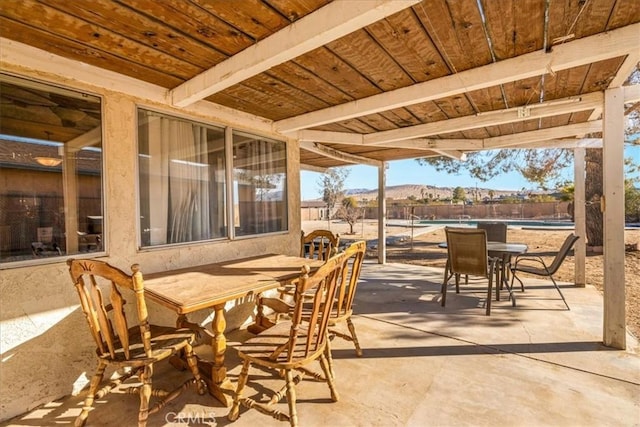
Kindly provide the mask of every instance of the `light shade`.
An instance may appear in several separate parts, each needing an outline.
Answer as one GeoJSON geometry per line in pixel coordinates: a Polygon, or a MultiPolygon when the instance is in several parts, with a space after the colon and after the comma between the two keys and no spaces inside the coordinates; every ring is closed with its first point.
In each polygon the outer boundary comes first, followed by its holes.
{"type": "Polygon", "coordinates": [[[44,166],[50,167],[54,167],[59,165],[62,161],[63,160],[59,158],[47,157],[35,157],[34,159],[40,164],[44,166]]]}

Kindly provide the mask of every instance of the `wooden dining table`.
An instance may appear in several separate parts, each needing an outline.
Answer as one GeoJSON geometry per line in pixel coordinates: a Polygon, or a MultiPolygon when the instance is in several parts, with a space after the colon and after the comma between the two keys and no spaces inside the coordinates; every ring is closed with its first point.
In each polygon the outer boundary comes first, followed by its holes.
{"type": "MultiPolygon", "coordinates": [[[[203,309],[214,309],[214,316],[210,331],[204,330],[211,338],[213,361],[199,360],[199,364],[207,381],[210,393],[225,406],[230,405],[230,398],[224,391],[234,390],[227,376],[224,362],[226,347],[225,328],[226,330],[225,307],[227,302],[256,295],[288,283],[299,276],[304,265],[309,265],[312,270],[322,266],[322,261],[278,254],[265,254],[241,259],[145,274],[144,279],[146,297],[178,313],[177,327],[200,328],[199,325],[188,322],[187,315],[203,309]]],[[[257,323],[262,319],[256,318],[257,323]]]]}

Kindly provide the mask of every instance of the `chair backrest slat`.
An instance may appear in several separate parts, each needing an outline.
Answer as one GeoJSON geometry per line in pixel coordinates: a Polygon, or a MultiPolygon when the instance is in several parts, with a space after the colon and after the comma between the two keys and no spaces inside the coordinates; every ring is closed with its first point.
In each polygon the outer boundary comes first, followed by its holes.
{"type": "Polygon", "coordinates": [[[304,266],[300,277],[296,282],[294,301],[295,306],[293,311],[292,322],[288,344],[288,353],[287,358],[289,362],[294,362],[296,357],[305,358],[312,352],[318,351],[326,345],[328,326],[335,298],[337,283],[345,265],[346,253],[343,252],[332,257],[314,273],[310,274],[309,266],[304,266]],[[311,297],[312,303],[310,310],[306,304],[311,297]],[[305,343],[298,343],[298,339],[304,339],[305,343]],[[304,352],[300,353],[298,347],[304,348],[304,352]]]}
{"type": "Polygon", "coordinates": [[[579,237],[572,233],[568,235],[549,267],[550,274],[554,274],[558,269],[574,245],[579,238],[579,237]]]}
{"type": "Polygon", "coordinates": [[[359,281],[360,274],[366,250],[366,241],[360,241],[352,244],[345,250],[346,255],[344,268],[343,266],[341,277],[339,279],[336,300],[334,307],[334,317],[351,316],[353,302],[359,281]]]}
{"type": "Polygon", "coordinates": [[[305,235],[303,230],[301,234],[301,243],[300,256],[312,259],[327,260],[338,251],[338,249],[340,238],[339,234],[333,234],[332,231],[319,229],[320,230],[315,230],[305,235]]]}
{"type": "Polygon", "coordinates": [[[104,262],[96,260],[75,260],[71,259],[67,261],[71,277],[80,299],[81,305],[96,345],[99,356],[114,359],[121,356],[116,354],[118,349],[122,348],[124,358],[128,360],[131,356],[129,336],[129,324],[124,307],[126,303],[120,289],[128,289],[135,292],[138,317],[142,342],[147,354],[150,355],[150,347],[149,326],[145,315],[142,321],[141,313],[146,313],[146,307],[141,274],[138,270],[137,266],[133,266],[134,276],[128,274],[104,262]],[[109,298],[105,299],[103,292],[109,292],[109,298]]]}
{"type": "Polygon", "coordinates": [[[488,264],[487,241],[486,231],[482,229],[466,228],[456,228],[446,227],[445,229],[447,244],[449,267],[454,274],[465,274],[481,276],[488,276],[488,264]]]}

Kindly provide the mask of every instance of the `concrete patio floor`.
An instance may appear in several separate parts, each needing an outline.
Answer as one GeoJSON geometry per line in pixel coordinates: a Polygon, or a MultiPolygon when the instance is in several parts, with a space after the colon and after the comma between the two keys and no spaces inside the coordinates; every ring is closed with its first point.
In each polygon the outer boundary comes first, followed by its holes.
{"type": "MultiPolygon", "coordinates": [[[[565,284],[560,285],[572,310],[567,311],[551,281],[526,280],[527,292],[516,291],[517,307],[512,307],[504,291],[502,301],[493,301],[491,317],[484,316],[486,283],[473,280],[456,295],[451,284],[445,309],[440,306],[441,269],[399,264],[380,265],[367,262],[363,269],[356,299],[354,322],[365,356],[356,358],[352,344],[337,338],[332,343],[339,402],[330,402],[327,384],[304,380],[296,387],[300,426],[461,426],[640,426],[640,358],[637,339],[628,334],[626,351],[613,350],[602,346],[603,303],[601,294],[594,287],[578,288],[565,284]]],[[[199,396],[192,387],[149,419],[148,426],[279,426],[288,425],[251,410],[241,409],[240,419],[229,424],[226,409],[207,395],[199,396]]],[[[0,425],[5,426],[37,426],[70,425],[80,410],[86,390],[78,396],[71,396],[49,404],[0,425]]],[[[138,399],[134,396],[113,393],[97,402],[87,422],[88,426],[136,426],[138,399]]],[[[253,370],[244,395],[260,398],[269,386],[281,387],[282,380],[258,369],[253,370]]],[[[233,346],[247,336],[246,331],[236,331],[228,335],[227,365],[234,384],[240,369],[233,346]]],[[[187,374],[162,363],[155,370],[156,385],[187,378],[187,374]]],[[[202,345],[197,351],[204,356],[210,349],[202,345]]],[[[95,366],[87,367],[90,376],[95,366]]]]}

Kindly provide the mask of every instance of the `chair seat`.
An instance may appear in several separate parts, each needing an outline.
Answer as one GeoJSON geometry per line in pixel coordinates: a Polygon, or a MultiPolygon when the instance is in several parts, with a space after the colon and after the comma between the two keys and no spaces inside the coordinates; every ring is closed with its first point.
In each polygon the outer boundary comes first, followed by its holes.
{"type": "MultiPolygon", "coordinates": [[[[241,358],[248,359],[255,363],[267,366],[278,365],[278,367],[284,369],[298,365],[300,360],[312,361],[316,359],[305,354],[305,348],[307,344],[308,327],[302,325],[298,325],[297,345],[292,353],[292,362],[287,362],[288,353],[284,350],[274,355],[274,349],[283,347],[287,345],[290,339],[292,322],[287,320],[278,323],[272,327],[249,339],[238,348],[238,353],[241,358]]],[[[322,352],[325,348],[321,345],[314,354],[322,352]]]]}
{"type": "Polygon", "coordinates": [[[195,333],[191,330],[186,328],[180,329],[155,325],[150,325],[151,339],[150,338],[151,352],[152,356],[150,358],[146,356],[140,333],[140,327],[136,326],[128,329],[130,358],[126,359],[122,345],[118,342],[116,343],[115,354],[115,358],[104,358],[111,364],[120,364],[128,366],[139,366],[167,358],[195,340],[195,333]]]}
{"type": "Polygon", "coordinates": [[[531,266],[518,265],[517,267],[517,271],[541,276],[547,276],[548,274],[546,270],[542,268],[539,268],[531,266]]]}

